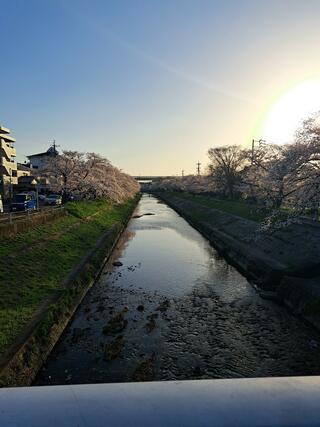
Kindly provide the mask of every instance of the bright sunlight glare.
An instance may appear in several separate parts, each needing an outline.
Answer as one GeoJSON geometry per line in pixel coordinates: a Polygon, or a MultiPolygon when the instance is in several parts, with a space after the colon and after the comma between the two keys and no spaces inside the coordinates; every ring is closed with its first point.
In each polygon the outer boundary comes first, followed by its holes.
{"type": "Polygon", "coordinates": [[[308,117],[311,114],[320,110],[320,79],[318,80],[309,80],[302,83],[289,90],[274,103],[267,115],[262,126],[262,137],[268,141],[276,143],[286,143],[292,141],[296,130],[304,119],[308,117]]]}

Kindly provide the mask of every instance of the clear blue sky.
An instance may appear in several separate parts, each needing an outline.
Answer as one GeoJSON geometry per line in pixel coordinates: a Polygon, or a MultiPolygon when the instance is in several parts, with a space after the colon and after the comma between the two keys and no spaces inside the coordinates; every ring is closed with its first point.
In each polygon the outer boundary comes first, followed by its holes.
{"type": "Polygon", "coordinates": [[[130,0],[0,0],[1,13],[0,124],[9,127],[16,138],[20,161],[24,155],[45,150],[54,137],[63,149],[98,152],[107,157],[117,166],[133,174],[179,174],[183,168],[186,173],[195,171],[197,161],[206,162],[206,152],[209,147],[229,143],[249,144],[252,136],[259,137],[260,122],[275,96],[289,85],[320,76],[319,27],[320,1],[270,0],[266,1],[226,0],[130,0]]]}

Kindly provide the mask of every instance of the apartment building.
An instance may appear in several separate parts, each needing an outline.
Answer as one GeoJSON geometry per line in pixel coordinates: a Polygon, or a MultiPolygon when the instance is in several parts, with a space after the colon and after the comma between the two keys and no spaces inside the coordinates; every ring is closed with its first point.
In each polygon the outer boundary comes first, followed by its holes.
{"type": "Polygon", "coordinates": [[[5,127],[0,125],[0,193],[3,199],[7,199],[13,196],[13,186],[17,184],[18,180],[17,175],[17,164],[15,160],[16,154],[16,150],[14,146],[15,140],[10,134],[10,130],[5,127]]]}

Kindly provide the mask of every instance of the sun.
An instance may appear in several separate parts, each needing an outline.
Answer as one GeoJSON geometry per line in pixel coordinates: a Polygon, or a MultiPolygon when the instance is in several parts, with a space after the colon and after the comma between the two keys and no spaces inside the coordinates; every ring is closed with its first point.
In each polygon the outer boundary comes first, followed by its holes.
{"type": "Polygon", "coordinates": [[[292,142],[295,132],[300,125],[302,121],[310,115],[320,110],[320,79],[308,80],[295,86],[282,95],[272,106],[263,121],[261,134],[263,139],[275,143],[283,143],[292,142]]]}

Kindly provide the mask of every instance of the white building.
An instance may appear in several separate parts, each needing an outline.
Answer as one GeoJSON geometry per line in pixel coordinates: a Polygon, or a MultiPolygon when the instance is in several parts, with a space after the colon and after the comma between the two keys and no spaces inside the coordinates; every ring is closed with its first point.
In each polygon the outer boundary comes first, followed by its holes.
{"type": "Polygon", "coordinates": [[[49,149],[45,152],[27,156],[29,160],[30,164],[30,168],[35,169],[44,169],[46,164],[47,160],[58,155],[58,151],[56,150],[56,146],[54,142],[53,145],[49,147],[49,149]]]}

